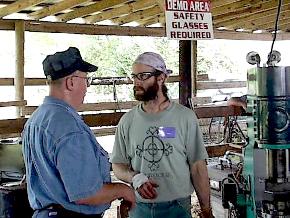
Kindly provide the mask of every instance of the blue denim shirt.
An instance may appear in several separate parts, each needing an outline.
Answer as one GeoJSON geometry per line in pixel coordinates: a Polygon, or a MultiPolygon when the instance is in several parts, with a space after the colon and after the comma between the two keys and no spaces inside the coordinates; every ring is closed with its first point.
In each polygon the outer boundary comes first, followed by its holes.
{"type": "Polygon", "coordinates": [[[65,102],[47,95],[44,102],[32,115],[25,125],[23,133],[23,152],[26,169],[28,195],[30,204],[33,209],[39,209],[52,204],[59,204],[69,210],[85,214],[96,214],[104,212],[110,205],[106,204],[95,206],[83,205],[79,205],[73,202],[87,197],[95,195],[102,187],[106,183],[110,183],[110,167],[107,153],[97,142],[94,135],[75,110],[65,102]]]}

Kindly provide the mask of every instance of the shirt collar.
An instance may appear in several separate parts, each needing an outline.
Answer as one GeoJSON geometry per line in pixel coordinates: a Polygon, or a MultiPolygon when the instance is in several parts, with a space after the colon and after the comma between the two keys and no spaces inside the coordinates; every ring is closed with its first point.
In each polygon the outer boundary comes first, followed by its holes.
{"type": "Polygon", "coordinates": [[[52,96],[46,96],[44,99],[43,103],[46,104],[46,103],[50,103],[59,104],[69,108],[73,110],[74,112],[75,110],[71,105],[64,101],[60,99],[56,98],[52,96]]]}

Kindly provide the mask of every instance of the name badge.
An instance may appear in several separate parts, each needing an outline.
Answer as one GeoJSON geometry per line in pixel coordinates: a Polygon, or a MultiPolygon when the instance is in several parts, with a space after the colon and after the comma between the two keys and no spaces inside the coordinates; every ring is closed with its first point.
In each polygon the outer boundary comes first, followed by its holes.
{"type": "Polygon", "coordinates": [[[159,127],[158,130],[158,136],[161,138],[175,138],[176,136],[176,131],[175,127],[159,127]]]}

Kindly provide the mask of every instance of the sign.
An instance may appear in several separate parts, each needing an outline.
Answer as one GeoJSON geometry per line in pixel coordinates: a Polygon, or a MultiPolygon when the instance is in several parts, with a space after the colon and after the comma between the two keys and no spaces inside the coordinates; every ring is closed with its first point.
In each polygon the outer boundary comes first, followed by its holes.
{"type": "Polygon", "coordinates": [[[166,31],[168,39],[187,40],[204,40],[213,39],[212,16],[210,12],[210,4],[209,0],[166,0],[166,31]]]}

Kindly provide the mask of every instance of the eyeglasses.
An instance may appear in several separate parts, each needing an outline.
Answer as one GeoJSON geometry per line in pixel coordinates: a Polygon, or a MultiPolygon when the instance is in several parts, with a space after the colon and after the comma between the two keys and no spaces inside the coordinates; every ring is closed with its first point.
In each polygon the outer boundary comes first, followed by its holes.
{"type": "Polygon", "coordinates": [[[85,77],[74,75],[70,77],[76,77],[84,79],[86,79],[86,84],[88,88],[91,84],[92,82],[92,77],[85,77]]]}
{"type": "Polygon", "coordinates": [[[161,72],[155,71],[153,72],[141,72],[137,74],[133,74],[133,72],[130,76],[131,80],[133,80],[137,78],[138,80],[143,81],[147,80],[148,79],[153,76],[157,76],[161,74],[161,72]]]}

